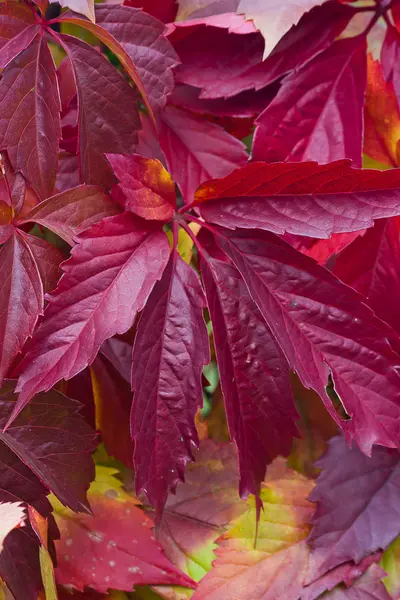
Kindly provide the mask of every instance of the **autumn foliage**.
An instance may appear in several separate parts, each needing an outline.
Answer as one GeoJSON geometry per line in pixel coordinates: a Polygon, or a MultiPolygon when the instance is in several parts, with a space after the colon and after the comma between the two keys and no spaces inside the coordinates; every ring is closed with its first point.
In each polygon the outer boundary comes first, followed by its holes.
{"type": "Polygon", "coordinates": [[[400,596],[400,41],[400,2],[396,0],[125,0],[122,4],[89,0],[5,0],[0,7],[0,600],[160,600],[398,600],[400,596]]]}

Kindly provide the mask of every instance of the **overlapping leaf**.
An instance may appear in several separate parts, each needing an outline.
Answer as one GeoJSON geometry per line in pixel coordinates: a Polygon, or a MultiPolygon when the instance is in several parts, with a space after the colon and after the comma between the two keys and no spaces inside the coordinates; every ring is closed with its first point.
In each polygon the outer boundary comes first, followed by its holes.
{"type": "Polygon", "coordinates": [[[343,284],[328,271],[294,249],[276,236],[267,232],[249,232],[245,230],[230,232],[218,229],[217,242],[237,266],[252,296],[292,367],[298,374],[304,385],[318,392],[331,415],[344,431],[348,440],[355,440],[364,453],[370,454],[373,443],[397,448],[399,442],[398,423],[400,407],[400,377],[398,372],[399,358],[392,350],[388,339],[393,333],[361,300],[358,294],[343,284]],[[342,419],[336,411],[326,391],[329,374],[349,419],[342,419]]]}
{"type": "Polygon", "coordinates": [[[195,413],[202,405],[201,375],[203,368],[210,360],[208,335],[203,315],[205,301],[200,282],[194,270],[182,260],[175,249],[160,282],[156,284],[140,319],[133,349],[132,384],[134,395],[131,418],[131,430],[135,445],[134,461],[135,467],[135,482],[137,494],[144,490],[151,504],[161,513],[166,501],[169,489],[175,489],[179,479],[183,479],[184,467],[189,460],[193,460],[192,448],[198,441],[194,420],[195,413]]]}
{"type": "Polygon", "coordinates": [[[285,232],[319,238],[328,238],[332,233],[357,231],[371,226],[376,219],[400,214],[399,190],[400,184],[400,171],[396,169],[382,172],[370,169],[354,169],[344,160],[325,165],[310,163],[297,164],[283,163],[276,164],[252,163],[236,170],[222,180],[206,182],[196,191],[196,204],[200,205],[201,214],[207,221],[231,228],[239,227],[264,229],[281,234],[285,232]]]}
{"type": "Polygon", "coordinates": [[[20,409],[38,391],[49,388],[62,378],[69,379],[93,361],[102,342],[116,333],[123,333],[130,328],[138,310],[142,309],[154,284],[161,276],[169,256],[169,243],[164,233],[157,227],[138,220],[129,212],[105,219],[82,234],[69,259],[63,266],[64,274],[57,289],[50,297],[44,320],[36,331],[28,352],[18,370],[21,374],[17,390],[21,392],[16,411],[20,409]]]}

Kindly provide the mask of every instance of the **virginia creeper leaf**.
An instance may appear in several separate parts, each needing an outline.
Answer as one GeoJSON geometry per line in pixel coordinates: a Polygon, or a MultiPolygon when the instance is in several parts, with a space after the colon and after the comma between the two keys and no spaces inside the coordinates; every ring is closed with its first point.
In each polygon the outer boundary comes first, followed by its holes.
{"type": "MultiPolygon", "coordinates": [[[[45,486],[49,489],[66,505],[77,511],[88,511],[86,492],[94,475],[93,463],[90,453],[95,449],[95,435],[79,414],[79,403],[52,389],[49,393],[37,395],[31,402],[28,409],[22,411],[6,432],[0,433],[0,440],[26,464],[45,486]]],[[[1,390],[0,399],[0,425],[3,430],[14,407],[17,398],[14,393],[15,383],[5,383],[1,390]]]]}
{"type": "Polygon", "coordinates": [[[342,437],[335,437],[330,441],[327,453],[319,460],[318,465],[322,470],[310,499],[318,504],[313,520],[313,528],[308,540],[311,547],[310,561],[306,581],[309,583],[336,566],[349,560],[353,560],[357,563],[370,554],[389,545],[400,532],[400,514],[392,498],[396,495],[400,479],[399,458],[397,451],[380,448],[374,448],[371,458],[366,457],[356,448],[350,450],[342,437]],[[362,493],[354,495],[354,485],[361,486],[362,493]],[[337,498],[342,499],[338,505],[337,498]],[[351,502],[345,500],[351,497],[351,502]]]}
{"type": "Polygon", "coordinates": [[[366,44],[364,36],[338,41],[285,79],[276,97],[258,118],[252,150],[253,160],[264,160],[268,162],[318,160],[321,164],[344,158],[350,157],[356,167],[361,167],[363,128],[363,110],[366,82],[366,44]],[[346,97],[346,103],[342,100],[346,97]]]}
{"type": "Polygon", "coordinates": [[[68,190],[79,185],[79,160],[77,156],[66,152],[61,152],[59,156],[59,161],[56,182],[56,191],[60,192],[68,190]]]}
{"type": "Polygon", "coordinates": [[[79,137],[78,146],[80,161],[80,176],[83,183],[100,185],[104,187],[110,187],[116,181],[104,156],[106,152],[129,154],[134,151],[137,140],[137,131],[140,126],[140,122],[136,105],[137,97],[134,90],[120,73],[96,50],[84,42],[70,36],[63,35],[62,39],[73,67],[78,93],[79,121],[79,137]],[[126,106],[131,107],[127,111],[126,106]]]}
{"type": "Polygon", "coordinates": [[[10,1],[2,3],[0,7],[0,68],[4,68],[8,63],[11,60],[27,47],[37,33],[39,29],[33,14],[28,6],[17,2],[10,1]]]}
{"type": "Polygon", "coordinates": [[[303,384],[317,391],[334,420],[342,427],[348,441],[355,440],[363,452],[370,455],[373,443],[396,448],[399,444],[398,423],[400,407],[400,381],[398,356],[392,351],[388,339],[393,333],[361,300],[360,296],[311,259],[297,252],[277,236],[267,232],[249,232],[242,230],[232,233],[220,229],[216,241],[237,266],[256,304],[284,352],[291,366],[298,374],[303,384]],[[342,419],[336,411],[326,391],[329,375],[331,375],[338,395],[350,419],[342,419]]]}
{"type": "Polygon", "coordinates": [[[199,442],[194,424],[195,413],[203,404],[201,377],[203,368],[210,360],[208,334],[203,315],[205,300],[199,279],[194,270],[181,259],[178,252],[174,250],[160,282],[156,284],[140,319],[133,349],[132,386],[134,393],[131,417],[131,431],[135,446],[134,456],[135,474],[135,483],[137,494],[144,490],[149,501],[156,509],[158,516],[163,511],[169,489],[175,489],[179,479],[183,479],[184,469],[187,462],[193,459],[192,447],[199,442]]]}
{"type": "Polygon", "coordinates": [[[201,271],[207,297],[207,301],[213,325],[213,334],[231,438],[237,446],[240,472],[240,495],[246,499],[250,493],[257,495],[265,474],[266,465],[280,454],[288,455],[291,448],[292,438],[297,432],[294,422],[297,415],[293,402],[289,369],[285,357],[251,297],[239,272],[232,264],[218,258],[218,254],[209,243],[206,250],[213,255],[201,262],[201,271]]]}
{"type": "Polygon", "coordinates": [[[39,560],[39,542],[30,524],[13,530],[6,538],[4,551],[0,555],[0,575],[7,585],[12,594],[12,600],[37,600],[39,592],[42,588],[42,584],[39,560]]]}
{"type": "Polygon", "coordinates": [[[381,52],[381,62],[384,75],[387,82],[392,83],[398,99],[400,98],[400,70],[398,64],[400,53],[400,33],[393,27],[389,23],[381,52]]]}
{"type": "Polygon", "coordinates": [[[398,332],[400,332],[400,320],[398,312],[400,283],[399,278],[400,252],[400,225],[399,218],[379,221],[361,237],[359,237],[340,253],[335,262],[334,273],[343,281],[364,295],[366,303],[374,310],[375,314],[388,323],[398,332]],[[381,302],[384,297],[386,302],[381,302]]]}
{"type": "Polygon", "coordinates": [[[168,95],[173,91],[174,83],[172,68],[178,64],[179,60],[171,44],[164,34],[164,26],[159,21],[142,11],[128,6],[105,5],[96,6],[96,20],[99,25],[110,33],[125,50],[132,60],[136,67],[150,103],[154,111],[158,112],[164,107],[168,95]]]}
{"type": "Polygon", "coordinates": [[[44,292],[47,293],[51,291],[55,288],[62,273],[60,265],[65,259],[64,255],[57,247],[42,239],[19,230],[18,232],[23,238],[28,245],[40,275],[44,292]]]}
{"type": "Polygon", "coordinates": [[[101,352],[108,360],[123,378],[123,379],[129,383],[131,382],[132,358],[132,345],[116,336],[105,341],[101,347],[101,352]]]}
{"type": "Polygon", "coordinates": [[[400,112],[396,95],[392,83],[388,83],[384,78],[380,63],[368,55],[368,82],[366,95],[364,116],[365,120],[364,129],[364,150],[365,154],[381,163],[393,167],[399,162],[397,158],[397,144],[400,138],[400,112]]]}
{"type": "Polygon", "coordinates": [[[166,0],[161,3],[157,0],[124,0],[124,5],[139,8],[143,8],[144,12],[149,14],[161,21],[165,23],[174,22],[178,8],[176,0],[166,0]]]}
{"type": "Polygon", "coordinates": [[[247,19],[252,19],[257,29],[261,31],[265,40],[264,59],[269,55],[279,41],[288,30],[300,20],[303,14],[318,5],[323,4],[324,0],[289,0],[283,5],[275,0],[240,0],[238,8],[238,13],[244,13],[247,19]]]}
{"type": "Polygon", "coordinates": [[[99,469],[100,481],[96,480],[92,485],[88,494],[93,515],[75,515],[54,501],[56,519],[61,535],[60,541],[56,543],[58,562],[56,573],[58,583],[72,585],[81,592],[87,585],[104,594],[111,587],[130,592],[134,585],[155,584],[172,584],[193,587],[193,581],[177,569],[164,555],[152,532],[153,524],[150,518],[137,506],[138,502],[122,490],[120,482],[111,475],[116,471],[103,467],[99,469]]]}
{"type": "Polygon", "coordinates": [[[120,207],[106,194],[97,186],[82,185],[56,195],[43,201],[30,211],[19,224],[30,222],[36,222],[50,229],[71,245],[75,244],[73,239],[79,234],[104,218],[120,213],[120,207]]]}
{"type": "Polygon", "coordinates": [[[43,288],[38,268],[28,244],[22,234],[15,230],[13,234],[0,249],[0,278],[1,282],[0,305],[0,385],[23,346],[26,340],[33,332],[37,320],[43,309],[43,288]]]}
{"type": "Polygon", "coordinates": [[[10,62],[5,69],[0,84],[0,147],[7,152],[15,171],[21,171],[43,199],[50,196],[53,190],[56,174],[59,139],[61,135],[60,124],[60,103],[54,62],[44,37],[38,34],[26,50],[10,62]]]}
{"type": "Polygon", "coordinates": [[[121,201],[126,209],[143,218],[149,220],[170,221],[173,215],[176,203],[175,185],[170,175],[158,160],[144,158],[137,154],[130,156],[112,155],[108,153],[107,157],[119,182],[118,186],[113,189],[113,196],[121,201]]]}
{"type": "Polygon", "coordinates": [[[205,183],[196,191],[196,204],[200,204],[201,213],[205,220],[231,228],[239,227],[264,229],[281,234],[286,232],[318,238],[328,238],[332,233],[357,231],[372,226],[375,219],[398,215],[400,211],[399,193],[400,181],[400,171],[396,169],[388,171],[378,171],[371,169],[354,169],[344,160],[325,165],[310,163],[295,164],[285,163],[268,165],[264,163],[251,163],[235,171],[224,179],[205,183]]]}
{"type": "Polygon", "coordinates": [[[287,600],[298,600],[302,589],[302,578],[307,567],[308,551],[305,541],[309,527],[307,523],[314,506],[306,499],[314,484],[285,466],[281,458],[269,467],[266,480],[261,492],[264,508],[260,515],[257,538],[255,529],[256,525],[255,509],[249,499],[247,511],[232,522],[227,531],[217,540],[219,547],[216,552],[217,558],[212,569],[201,581],[192,599],[199,600],[216,600],[220,598],[227,600],[237,600],[239,591],[241,600],[273,600],[283,597],[287,600]]]}
{"type": "Polygon", "coordinates": [[[169,170],[181,189],[185,202],[191,202],[196,188],[204,181],[212,177],[223,177],[229,173],[236,167],[245,164],[248,158],[244,144],[223,130],[220,126],[202,119],[179,108],[169,106],[164,110],[160,125],[159,138],[160,144],[166,158],[169,170]]]}
{"type": "Polygon", "coordinates": [[[14,414],[38,391],[50,389],[58,380],[71,378],[93,361],[102,342],[116,333],[123,333],[130,328],[138,310],[142,309],[155,282],[160,278],[168,259],[170,249],[166,236],[158,227],[138,221],[132,214],[125,213],[108,218],[93,226],[78,238],[78,243],[72,250],[70,259],[62,265],[64,273],[59,285],[50,297],[44,320],[36,331],[28,352],[18,369],[20,376],[17,391],[21,393],[14,414]]]}
{"type": "Polygon", "coordinates": [[[178,485],[176,494],[168,497],[160,527],[159,540],[168,558],[184,572],[197,581],[203,577],[211,568],[214,557],[213,551],[215,539],[224,532],[224,527],[246,510],[246,505],[241,501],[237,492],[238,480],[237,457],[232,444],[217,444],[211,440],[204,440],[195,454],[195,462],[187,465],[184,484],[178,485]]]}

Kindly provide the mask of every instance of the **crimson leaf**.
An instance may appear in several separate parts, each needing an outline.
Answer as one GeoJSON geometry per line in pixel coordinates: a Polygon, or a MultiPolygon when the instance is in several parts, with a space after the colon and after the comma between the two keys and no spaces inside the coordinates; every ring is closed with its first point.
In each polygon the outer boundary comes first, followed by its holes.
{"type": "Polygon", "coordinates": [[[150,502],[160,514],[166,502],[169,489],[174,490],[179,480],[183,478],[184,467],[189,460],[193,460],[192,445],[198,442],[194,421],[195,412],[202,406],[202,395],[201,378],[203,367],[210,361],[208,335],[203,315],[205,301],[200,282],[194,270],[184,262],[175,249],[160,282],[156,284],[140,319],[133,349],[132,384],[134,395],[131,418],[131,430],[135,445],[134,457],[136,490],[138,494],[144,489],[150,502]]]}
{"type": "Polygon", "coordinates": [[[49,389],[62,378],[69,379],[93,361],[102,342],[116,333],[123,333],[130,328],[138,310],[142,309],[154,284],[161,276],[169,256],[169,242],[160,227],[137,220],[130,212],[105,219],[88,230],[78,238],[78,243],[72,250],[70,259],[62,265],[64,274],[55,292],[50,296],[44,319],[35,333],[27,353],[18,369],[20,376],[17,389],[20,394],[14,417],[36,392],[49,389]]]}

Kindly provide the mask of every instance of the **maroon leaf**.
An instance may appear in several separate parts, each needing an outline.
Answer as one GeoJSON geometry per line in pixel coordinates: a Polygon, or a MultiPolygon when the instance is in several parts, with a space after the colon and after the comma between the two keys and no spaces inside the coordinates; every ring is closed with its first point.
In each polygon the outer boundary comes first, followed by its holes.
{"type": "MultiPolygon", "coordinates": [[[[37,477],[51,491],[66,505],[77,511],[88,511],[86,492],[94,476],[94,465],[90,454],[95,448],[95,435],[79,414],[79,403],[54,390],[46,394],[39,394],[32,399],[28,409],[22,411],[5,432],[0,433],[0,439],[37,477]]],[[[16,403],[17,397],[14,393],[14,383],[10,382],[4,385],[0,393],[0,428],[4,428],[16,403]]]]}
{"type": "Polygon", "coordinates": [[[0,385],[18,354],[21,350],[26,340],[32,333],[38,318],[43,309],[43,289],[37,265],[25,238],[15,229],[13,234],[0,249],[0,278],[1,282],[0,305],[0,385]]]}
{"type": "Polygon", "coordinates": [[[311,500],[317,502],[317,508],[313,518],[313,527],[308,541],[312,548],[306,582],[310,583],[338,565],[353,559],[357,563],[370,554],[378,550],[386,548],[400,532],[400,512],[395,501],[400,482],[399,452],[376,447],[369,459],[356,448],[350,450],[342,437],[335,437],[329,443],[329,450],[317,463],[323,473],[318,477],[317,484],[310,496],[311,500]],[[356,488],[358,493],[354,494],[356,488]]]}
{"type": "Polygon", "coordinates": [[[117,337],[113,337],[104,342],[101,348],[101,352],[115,368],[124,380],[130,383],[131,381],[132,359],[132,346],[127,342],[117,337]]]}
{"type": "Polygon", "coordinates": [[[78,156],[64,152],[59,154],[59,161],[56,182],[56,191],[62,192],[79,185],[79,161],[78,156]]]}
{"type": "Polygon", "coordinates": [[[131,430],[135,445],[134,459],[135,471],[135,483],[137,494],[144,490],[149,501],[160,515],[164,507],[169,489],[175,490],[178,481],[182,480],[186,463],[193,459],[192,449],[198,442],[194,419],[195,413],[203,404],[201,378],[203,368],[210,360],[208,335],[203,315],[205,300],[200,282],[194,270],[182,260],[175,249],[160,282],[155,286],[139,322],[133,350],[132,387],[134,394],[131,418],[131,430]]]}
{"type": "Polygon", "coordinates": [[[42,589],[42,582],[39,559],[39,547],[40,543],[30,524],[25,526],[14,530],[7,536],[4,546],[4,550],[0,553],[0,575],[12,593],[12,598],[16,600],[37,600],[39,591],[42,589]]]}
{"type": "Polygon", "coordinates": [[[57,70],[57,76],[59,87],[62,109],[63,113],[67,110],[71,102],[77,94],[77,89],[76,87],[73,69],[71,62],[66,56],[60,64],[57,70]]]}
{"type": "Polygon", "coordinates": [[[64,254],[55,246],[44,240],[19,230],[19,233],[28,245],[39,272],[43,287],[44,292],[47,293],[51,291],[55,288],[62,273],[60,266],[61,263],[65,258],[64,254]]]}
{"type": "Polygon", "coordinates": [[[362,575],[358,581],[353,584],[350,588],[346,589],[342,588],[338,588],[323,596],[328,600],[364,600],[367,598],[370,600],[392,600],[392,598],[387,591],[382,581],[382,579],[386,572],[377,565],[371,565],[371,567],[362,575]]]}
{"type": "Polygon", "coordinates": [[[96,22],[110,33],[125,50],[132,60],[136,67],[141,79],[149,100],[155,112],[161,110],[165,105],[168,95],[173,91],[174,83],[172,68],[178,64],[179,60],[171,44],[164,34],[165,27],[158,21],[144,12],[129,6],[97,5],[96,10],[96,22]]]}
{"type": "Polygon", "coordinates": [[[167,23],[174,21],[176,16],[178,6],[177,5],[176,0],[165,0],[161,3],[157,0],[124,0],[123,5],[139,8],[143,8],[144,12],[148,13],[162,22],[167,23]]]}
{"type": "Polygon", "coordinates": [[[14,1],[1,3],[0,10],[0,68],[4,68],[8,63],[11,60],[27,47],[39,30],[33,13],[28,6],[14,1]]]}
{"type": "Polygon", "coordinates": [[[45,39],[38,34],[27,49],[11,61],[5,69],[0,84],[0,147],[6,150],[15,171],[21,171],[42,198],[50,197],[55,181],[60,133],[60,103],[54,62],[45,39]]]}
{"type": "Polygon", "coordinates": [[[178,184],[186,202],[191,202],[196,189],[202,182],[213,177],[223,177],[229,173],[236,167],[244,164],[248,158],[244,144],[226,132],[219,126],[204,120],[181,109],[170,106],[163,112],[159,134],[159,140],[167,161],[168,167],[174,179],[178,184]]]}
{"type": "Polygon", "coordinates": [[[129,425],[132,400],[132,395],[130,383],[124,380],[118,372],[104,356],[98,355],[91,368],[94,398],[96,409],[96,425],[108,454],[114,457],[130,468],[132,468],[133,446],[131,438],[129,425]]]}
{"type": "Polygon", "coordinates": [[[253,159],[268,162],[317,160],[321,164],[348,157],[352,159],[356,167],[361,167],[363,131],[363,110],[366,85],[366,47],[365,36],[338,41],[285,79],[276,97],[258,118],[252,150],[253,159]]]}
{"type": "Polygon", "coordinates": [[[349,161],[344,160],[325,165],[310,163],[295,164],[287,163],[277,164],[251,163],[235,171],[223,180],[206,182],[196,193],[196,204],[201,204],[201,213],[205,220],[231,228],[239,227],[264,229],[281,234],[285,232],[320,238],[328,238],[332,233],[355,231],[371,227],[375,219],[398,215],[400,211],[399,193],[400,183],[400,170],[396,169],[385,171],[351,169],[349,161]]]}
{"type": "Polygon", "coordinates": [[[399,313],[400,293],[400,244],[399,219],[395,219],[378,221],[374,227],[369,229],[364,236],[357,238],[339,254],[335,262],[334,273],[343,281],[364,295],[365,301],[381,319],[390,324],[396,331],[400,333],[400,317],[399,313]]]}
{"type": "Polygon", "coordinates": [[[173,216],[176,204],[175,185],[170,175],[159,161],[145,158],[137,154],[130,156],[112,155],[108,153],[107,157],[120,184],[113,189],[113,197],[119,200],[126,209],[147,220],[169,221],[173,216]]]}
{"type": "Polygon", "coordinates": [[[104,156],[106,152],[121,154],[130,154],[134,151],[137,140],[137,130],[141,126],[136,105],[137,94],[120,72],[115,69],[100,53],[84,42],[70,36],[62,35],[62,41],[72,63],[78,94],[79,122],[79,135],[78,146],[80,162],[80,175],[82,183],[102,185],[104,187],[110,187],[116,182],[109,165],[104,156]]]}
{"type": "Polygon", "coordinates": [[[28,352],[18,369],[20,376],[17,391],[21,393],[13,416],[24,406],[35,393],[49,389],[62,378],[69,379],[93,361],[101,344],[116,333],[123,333],[130,328],[138,310],[142,309],[155,282],[160,278],[168,259],[170,249],[168,240],[162,230],[150,224],[139,221],[130,213],[107,218],[95,225],[80,236],[79,242],[72,250],[70,259],[62,265],[64,274],[57,289],[50,297],[43,321],[36,331],[28,352]]]}
{"type": "Polygon", "coordinates": [[[244,230],[233,233],[218,231],[217,242],[233,261],[241,273],[255,302],[290,363],[306,387],[312,388],[320,395],[332,417],[342,428],[349,442],[353,439],[368,456],[374,443],[396,448],[399,443],[398,421],[400,414],[400,381],[398,356],[392,351],[388,339],[392,334],[392,329],[375,317],[371,310],[361,302],[360,296],[311,259],[299,253],[281,239],[267,232],[248,232],[244,230]],[[342,419],[336,411],[326,391],[329,375],[331,375],[337,392],[349,419],[342,419]]]}
{"type": "Polygon", "coordinates": [[[56,195],[43,201],[35,207],[18,223],[36,222],[50,229],[72,246],[74,243],[74,238],[88,228],[108,216],[118,214],[121,210],[118,204],[114,201],[98,187],[82,185],[56,195]]]}
{"type": "Polygon", "coordinates": [[[297,415],[293,402],[289,368],[286,360],[250,295],[237,269],[231,264],[218,258],[212,244],[207,244],[207,251],[214,256],[201,261],[201,271],[207,297],[207,301],[213,325],[213,332],[218,364],[231,438],[235,441],[238,452],[240,472],[240,494],[244,499],[251,493],[257,495],[265,475],[266,465],[279,454],[288,455],[291,449],[292,438],[297,432],[294,422],[297,415]]]}

